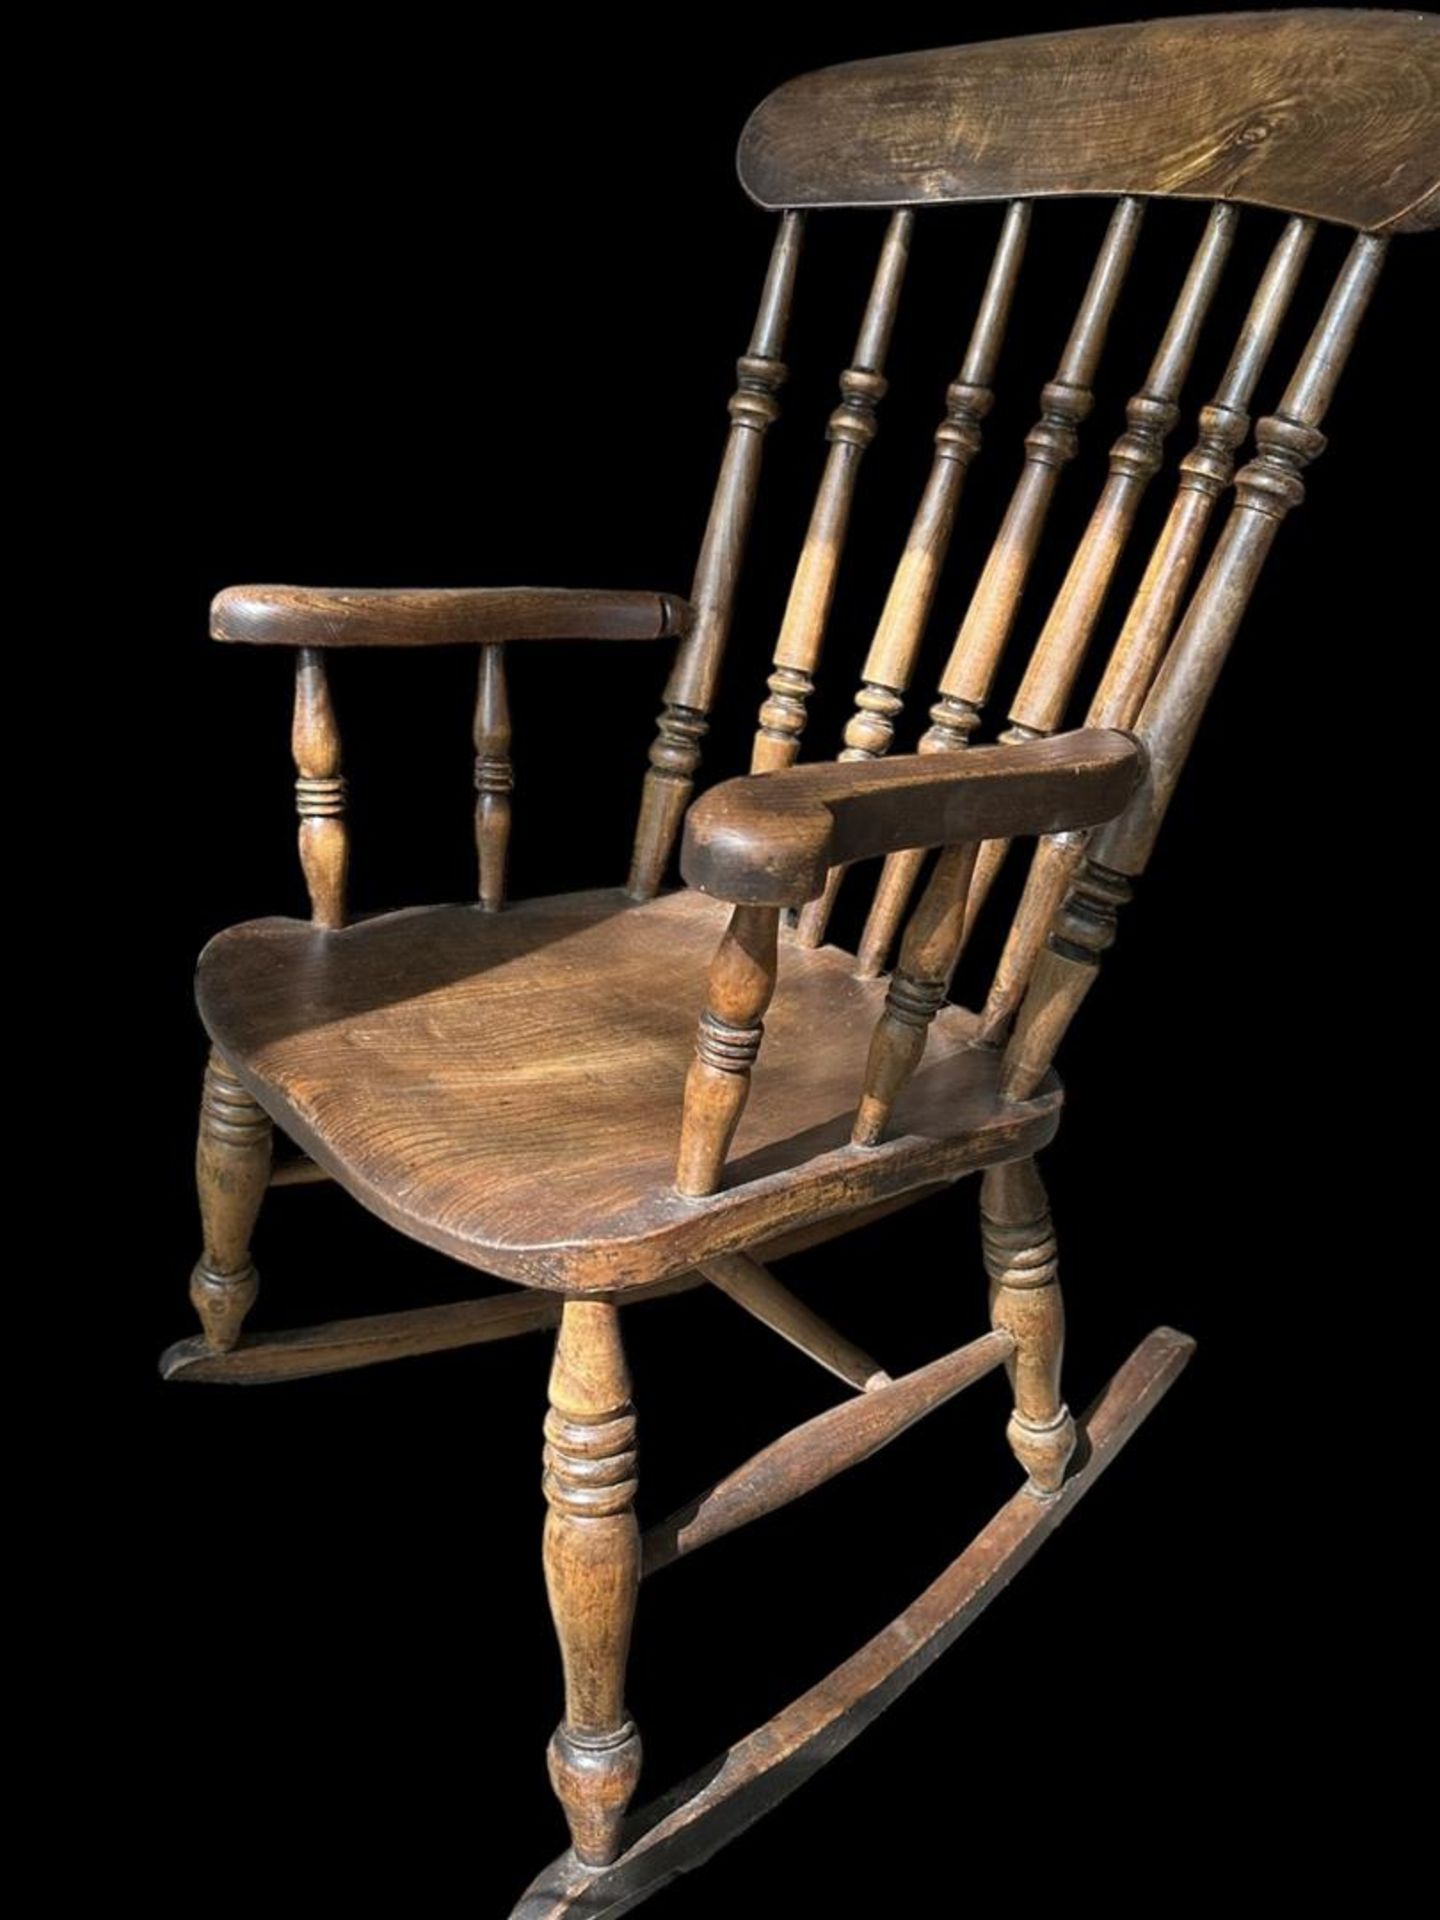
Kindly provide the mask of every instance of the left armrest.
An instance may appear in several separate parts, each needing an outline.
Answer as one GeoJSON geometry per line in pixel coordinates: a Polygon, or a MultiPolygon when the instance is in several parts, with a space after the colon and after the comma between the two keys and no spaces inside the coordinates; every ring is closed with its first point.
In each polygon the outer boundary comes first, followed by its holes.
{"type": "Polygon", "coordinates": [[[247,585],[227,588],[213,599],[210,614],[210,634],[215,640],[305,648],[479,644],[555,639],[656,640],[687,630],[690,607],[681,597],[638,591],[517,587],[426,589],[322,588],[276,585],[247,585]]]}
{"type": "Polygon", "coordinates": [[[1120,813],[1142,776],[1145,750],[1134,736],[1115,729],[1082,729],[1050,738],[936,754],[897,756],[881,761],[807,765],[732,779],[708,791],[687,813],[680,870],[692,888],[738,905],[778,907],[801,904],[822,894],[829,868],[907,848],[1056,832],[1099,824],[1120,813]]]}

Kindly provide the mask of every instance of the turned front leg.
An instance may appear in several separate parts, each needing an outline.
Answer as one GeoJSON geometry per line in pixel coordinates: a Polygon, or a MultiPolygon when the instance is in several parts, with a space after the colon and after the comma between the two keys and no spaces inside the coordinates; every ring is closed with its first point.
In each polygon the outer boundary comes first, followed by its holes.
{"type": "Polygon", "coordinates": [[[990,1281],[991,1324],[1012,1334],[1016,1349],[1007,1364],[1015,1405],[1007,1430],[1008,1443],[1029,1476],[1031,1491],[1047,1495],[1059,1489],[1076,1442],[1075,1424],[1060,1394],[1064,1328],[1063,1302],[1058,1280],[1057,1246],[1045,1190],[1033,1158],[987,1169],[982,1184],[981,1211],[985,1264],[990,1281]]]}
{"type": "Polygon", "coordinates": [[[624,1679],[640,1575],[640,1539],[632,1505],[636,1489],[636,1424],[620,1335],[618,1307],[609,1301],[571,1300],[565,1303],[551,1378],[546,1433],[544,1489],[549,1506],[544,1535],[544,1573],[564,1666],[565,1714],[548,1747],[550,1778],[568,1821],[575,1853],[588,1866],[606,1865],[617,1856],[620,1824],[639,1777],[642,1743],[624,1707],[624,1679]]]}
{"type": "Polygon", "coordinates": [[[203,1251],[191,1277],[190,1298],[198,1313],[207,1345],[216,1352],[226,1352],[236,1346],[245,1317],[256,1297],[259,1282],[250,1252],[250,1238],[270,1179],[273,1129],[269,1117],[240,1082],[218,1052],[211,1052],[204,1079],[196,1160],[196,1177],[203,1232],[203,1251]]]}

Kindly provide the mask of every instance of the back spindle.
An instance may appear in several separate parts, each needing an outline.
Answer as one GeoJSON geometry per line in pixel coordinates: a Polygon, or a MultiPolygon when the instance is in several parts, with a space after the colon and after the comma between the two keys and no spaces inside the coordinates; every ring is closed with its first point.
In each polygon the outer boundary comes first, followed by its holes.
{"type": "Polygon", "coordinates": [[[292,751],[297,773],[295,787],[299,829],[299,853],[315,925],[328,929],[341,929],[346,923],[346,884],[348,865],[348,832],[345,818],[346,784],[341,772],[341,743],[322,649],[302,648],[297,652],[292,751]]]}
{"type": "Polygon", "coordinates": [[[1116,914],[1148,860],[1210,696],[1280,525],[1305,496],[1301,474],[1326,446],[1320,427],[1378,278],[1387,246],[1384,236],[1361,234],[1355,242],[1276,413],[1260,421],[1256,431],[1257,453],[1236,478],[1234,504],[1218,544],[1139,715],[1136,730],[1149,752],[1145,775],[1125,811],[1095,834],[1035,966],[1005,1057],[1001,1090],[1011,1100],[1023,1100],[1036,1090],[1097,973],[1100,956],[1115,938],[1116,914]]]}
{"type": "Polygon", "coordinates": [[[807,717],[807,708],[831,610],[861,459],[876,432],[878,406],[887,388],[883,370],[896,315],[914,225],[914,212],[900,209],[890,217],[851,365],[840,375],[841,402],[827,422],[829,450],[782,623],[752,753],[751,772],[763,772],[790,765],[796,760],[807,717]]]}
{"type": "Polygon", "coordinates": [[[512,767],[510,757],[511,725],[503,644],[493,643],[480,646],[479,673],[474,725],[476,809],[475,818],[479,900],[486,912],[497,912],[504,903],[511,816],[512,767]]]}
{"type": "MultiPolygon", "coordinates": [[[[1235,453],[1249,432],[1249,407],[1297,285],[1316,229],[1314,220],[1291,218],[1273,250],[1215,397],[1201,412],[1199,441],[1182,460],[1175,499],[1090,707],[1085,725],[1132,728],[1171,635],[1216,504],[1234,477],[1235,453]]],[[[998,1044],[1008,1030],[1047,933],[1083,852],[1084,835],[1051,836],[1038,843],[1020,902],[983,1012],[980,1039],[986,1045],[998,1044]]]]}
{"type": "MultiPolygon", "coordinates": [[[[1030,222],[1030,203],[1018,200],[1008,206],[978,314],[960,372],[946,393],[946,414],[936,432],[932,466],[863,667],[854,713],[846,726],[841,761],[876,759],[888,752],[931,609],[951,537],[966,473],[981,447],[982,423],[993,405],[995,371],[1016,288],[1030,222]]],[[[807,905],[799,919],[798,938],[803,946],[816,947],[822,942],[843,873],[838,867],[828,877],[825,893],[807,905]]]]}
{"type": "MultiPolygon", "coordinates": [[[[1010,725],[999,737],[1002,742],[1015,743],[1051,734],[1058,728],[1108,594],[1113,575],[1129,541],[1144,493],[1163,463],[1164,444],[1180,417],[1179,399],[1234,239],[1240,209],[1228,203],[1213,206],[1185,281],[1143,385],[1126,405],[1126,429],[1110,449],[1108,477],[1038,640],[1010,710],[1010,725]]],[[[992,839],[981,848],[971,889],[959,956],[1008,853],[1009,841],[992,839]]]]}
{"type": "MultiPolygon", "coordinates": [[[[1141,200],[1129,196],[1118,200],[1054,379],[1042,390],[1040,418],[1026,437],[1024,463],[1005,516],[948,659],[929,728],[918,743],[922,753],[963,749],[975,727],[1013,624],[1062,470],[1078,454],[1078,429],[1093,407],[1093,386],[1110,321],[1136,245],[1143,214],[1141,200]]],[[[861,942],[856,971],[864,979],[882,971],[924,858],[923,850],[909,850],[887,857],[861,942]]]]}
{"type": "Polygon", "coordinates": [[[803,213],[790,210],[782,215],[748,352],[737,363],[738,386],[729,403],[731,426],[691,590],[692,624],[677,651],[649,759],[626,893],[638,900],[652,899],[662,884],[692,788],[732,619],[735,594],[757,493],[764,435],[779,412],[777,394],[788,373],[781,356],[790,314],[803,231],[803,213]]]}

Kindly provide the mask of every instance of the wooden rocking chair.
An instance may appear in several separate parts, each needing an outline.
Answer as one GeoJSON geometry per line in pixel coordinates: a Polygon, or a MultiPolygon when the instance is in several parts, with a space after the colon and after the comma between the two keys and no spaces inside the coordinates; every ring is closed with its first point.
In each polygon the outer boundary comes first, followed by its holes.
{"type": "Polygon", "coordinates": [[[1314,10],[1155,21],[865,61],[801,77],[764,100],[742,134],[738,169],[751,197],[780,216],[752,337],[740,362],[718,485],[690,596],[635,591],[229,588],[212,605],[214,638],[295,649],[299,846],[314,918],[254,920],[222,931],[201,955],[196,995],[213,1050],[204,1081],[197,1168],[205,1244],[190,1289],[204,1331],[163,1356],[174,1380],[272,1382],[558,1327],[546,1433],[544,1563],[567,1689],[549,1766],[574,1842],[519,1901],[524,1920],[617,1914],[706,1856],[841,1748],[949,1644],[1085,1494],[1183,1368],[1193,1343],[1164,1327],[1141,1342],[1083,1418],[1063,1401],[1056,1244],[1035,1157],[1057,1131],[1062,1094],[1052,1063],[1151,850],[1250,594],[1301,483],[1392,237],[1440,224],[1440,19],[1416,13],[1314,10]],[[1026,1482],[941,1577],[890,1628],[694,1781],[630,1814],[642,1760],[623,1685],[639,1580],[827,1481],[999,1366],[1014,1389],[1008,1436],[1026,1482]],[[475,645],[479,899],[347,919],[345,781],[325,666],[329,648],[475,645]],[[505,902],[511,783],[505,647],[581,639],[674,643],[625,887],[505,902]],[[691,800],[777,398],[808,210],[890,209],[759,715],[751,772],[691,800]],[[836,761],[796,766],[860,472],[877,420],[908,254],[927,205],[973,201],[994,259],[836,761]],[[854,1396],[793,1430],[642,1536],[636,1521],[636,1421],[621,1339],[622,1306],[709,1282],[839,1377],[854,1396]],[[1114,209],[1054,371],[916,751],[890,754],[991,394],[1036,199],[1107,195],[1114,209]],[[840,1234],[978,1171],[991,1327],[968,1345],[895,1379],[786,1289],[763,1262],[840,1234]],[[529,1291],[270,1335],[242,1330],[258,1286],[248,1242],[268,1184],[329,1178],[402,1233],[529,1291]],[[1195,254],[1109,457],[1108,474],[994,745],[971,745],[1094,391],[1101,354],[1152,201],[1194,201],[1195,254]],[[1181,417],[1186,382],[1238,223],[1274,220],[1272,247],[1217,390],[1192,416],[1139,587],[1098,649],[1108,589],[1181,417]],[[1039,839],[987,1001],[974,1012],[948,999],[957,958],[1014,840],[1039,839]],[[884,860],[857,956],[825,943],[829,914],[848,868],[884,860]],[[1320,293],[1302,273],[1319,222],[1355,232],[1338,280],[1320,293]],[[1276,375],[1271,352],[1291,311],[1312,329],[1296,365],[1276,375]],[[1088,650],[1104,662],[1081,726],[1065,729],[1088,650]],[[1241,455],[1266,381],[1279,393],[1241,455]],[[272,1164],[274,1126],[301,1150],[272,1164]],[[664,886],[676,845],[686,889],[664,886]]]}

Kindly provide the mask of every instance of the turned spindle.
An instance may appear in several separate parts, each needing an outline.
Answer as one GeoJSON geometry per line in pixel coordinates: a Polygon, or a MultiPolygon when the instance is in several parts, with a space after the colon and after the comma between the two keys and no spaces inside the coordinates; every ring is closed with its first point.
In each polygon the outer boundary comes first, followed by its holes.
{"type": "MultiPolygon", "coordinates": [[[[867,655],[840,760],[878,759],[889,751],[948,551],[966,475],[982,444],[982,423],[993,405],[995,371],[1016,289],[1030,221],[1029,203],[1013,202],[1007,210],[983,296],[960,372],[946,393],[946,415],[937,429],[931,469],[867,655]]],[[[838,868],[829,875],[824,894],[806,906],[799,917],[798,938],[805,947],[821,944],[844,871],[838,868]]]]}
{"type": "Polygon", "coordinates": [[[682,1195],[701,1198],[718,1190],[726,1157],[748,1095],[751,1069],[757,1057],[763,1034],[763,1017],[773,993],[776,979],[779,908],[736,906],[709,970],[706,1006],[699,1019],[695,1055],[686,1078],[676,1185],[682,1195]]]}
{"type": "Polygon", "coordinates": [[[340,737],[329,686],[324,652],[313,647],[297,651],[292,750],[297,776],[295,785],[299,830],[299,852],[315,925],[334,930],[345,925],[348,858],[348,831],[345,819],[346,785],[342,775],[340,737]]]}
{"type": "Polygon", "coordinates": [[[249,1243],[271,1176],[273,1128],[270,1119],[218,1052],[212,1050],[204,1075],[196,1156],[196,1177],[204,1246],[191,1278],[189,1293],[209,1349],[225,1353],[237,1345],[245,1317],[256,1299],[258,1279],[249,1243]]]}
{"type": "MultiPolygon", "coordinates": [[[[1094,407],[1093,385],[1108,329],[1138,237],[1144,207],[1138,199],[1126,197],[1117,203],[1054,379],[1042,389],[1040,418],[1026,437],[1024,463],[1001,526],[954,642],[919,752],[955,751],[965,746],[976,726],[1015,619],[1061,473],[1079,451],[1079,428],[1094,407]]],[[[876,977],[883,969],[922,865],[923,855],[908,850],[888,856],[862,936],[856,967],[861,978],[876,977]]]]}
{"type": "Polygon", "coordinates": [[[1280,526],[1304,498],[1303,472],[1327,444],[1320,428],[1378,279],[1387,244],[1383,236],[1358,236],[1276,413],[1258,422],[1255,457],[1236,476],[1234,503],[1219,541],[1140,711],[1135,730],[1147,749],[1146,769],[1133,797],[1118,817],[1096,831],[1031,975],[1006,1052],[1001,1085],[1007,1099],[1023,1100],[1037,1087],[1094,980],[1100,956],[1114,939],[1116,911],[1130,893],[1130,882],[1143,872],[1229,650],[1280,526]]]}
{"type": "MultiPolygon", "coordinates": [[[[1087,714],[1086,725],[1132,728],[1170,638],[1214,511],[1233,478],[1236,450],[1248,435],[1250,402],[1291,302],[1315,232],[1313,220],[1290,219],[1272,253],[1244,321],[1224,376],[1210,403],[1201,410],[1197,443],[1180,462],[1176,495],[1087,714]]],[[[1050,925],[1074,870],[1085,836],[1040,841],[982,1014],[981,1044],[998,1045],[1008,1031],[1050,925]]]]}
{"type": "Polygon", "coordinates": [[[690,594],[691,619],[667,683],[655,741],[651,746],[626,891],[633,899],[652,899],[662,885],[683,816],[690,798],[733,615],[734,599],[758,489],[764,437],[780,410],[777,395],[788,374],[781,355],[790,314],[805,217],[792,210],[782,216],[772,250],[766,281],[748,351],[737,363],[737,387],[729,403],[730,429],[690,594]]]}
{"type": "Polygon", "coordinates": [[[943,848],[928,886],[907,927],[898,964],[889,983],[884,1008],[871,1039],[863,1091],[852,1132],[853,1145],[876,1146],[884,1136],[897,1097],[921,1060],[931,1024],[945,999],[949,975],[962,934],[977,848],[971,841],[943,848]]]}
{"type": "Polygon", "coordinates": [[[636,1485],[636,1423],[619,1326],[619,1308],[609,1300],[569,1300],[565,1303],[551,1377],[545,1439],[543,1487],[548,1504],[544,1533],[544,1572],[564,1670],[565,1709],[547,1752],[550,1778],[569,1825],[575,1854],[588,1865],[608,1864],[617,1854],[619,1828],[641,1772],[641,1741],[624,1705],[625,1675],[640,1577],[640,1538],[634,1512],[636,1485]]]}
{"type": "Polygon", "coordinates": [[[498,911],[504,903],[511,816],[512,766],[510,756],[511,726],[503,645],[485,644],[479,650],[479,676],[474,725],[476,809],[475,816],[479,900],[485,911],[498,911]]]}
{"type": "Polygon", "coordinates": [[[759,773],[792,764],[797,757],[833,599],[861,461],[878,428],[878,405],[887,388],[883,372],[908,256],[914,217],[910,210],[898,210],[889,221],[851,365],[840,375],[841,401],[827,423],[828,454],[782,622],[752,755],[751,770],[759,773]]]}

